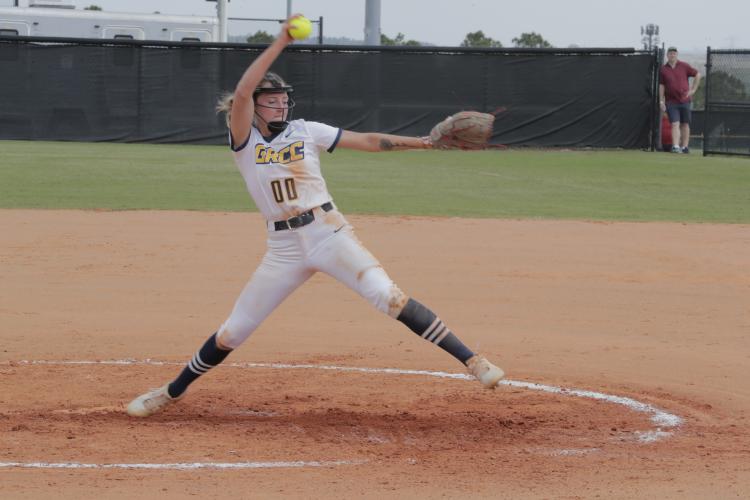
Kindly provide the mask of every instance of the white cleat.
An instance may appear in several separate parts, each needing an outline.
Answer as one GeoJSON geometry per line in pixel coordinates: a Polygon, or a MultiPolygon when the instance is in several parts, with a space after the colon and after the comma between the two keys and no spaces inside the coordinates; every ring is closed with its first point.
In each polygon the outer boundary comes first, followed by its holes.
{"type": "Polygon", "coordinates": [[[489,389],[494,389],[498,383],[505,375],[503,370],[490,362],[484,357],[479,355],[475,355],[467,361],[467,367],[470,373],[485,387],[489,389]]]}
{"type": "Polygon", "coordinates": [[[147,417],[161,410],[168,405],[177,401],[182,398],[184,394],[176,398],[172,398],[167,391],[169,383],[165,385],[150,391],[135,398],[127,407],[127,412],[130,416],[137,417],[147,417]]]}

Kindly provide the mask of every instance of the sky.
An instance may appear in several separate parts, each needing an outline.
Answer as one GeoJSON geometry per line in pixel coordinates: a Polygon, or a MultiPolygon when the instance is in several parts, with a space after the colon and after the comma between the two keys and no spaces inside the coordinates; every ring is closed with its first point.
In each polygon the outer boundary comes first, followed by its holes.
{"type": "MultiPolygon", "coordinates": [[[[650,23],[659,25],[661,42],[679,47],[680,52],[705,53],[706,47],[750,49],[750,0],[681,0],[677,1],[631,0],[616,1],[600,0],[537,0],[533,1],[479,0],[381,0],[381,32],[393,38],[401,31],[407,38],[436,45],[452,46],[459,45],[467,33],[482,30],[486,35],[502,42],[504,46],[513,46],[511,39],[525,32],[536,31],[556,47],[641,47],[640,27],[650,23]]],[[[363,39],[365,0],[292,0],[293,10],[313,19],[323,15],[325,36],[363,39]]],[[[80,9],[93,3],[108,11],[149,13],[159,11],[164,14],[215,16],[217,4],[203,0],[62,0],[80,9]]],[[[230,0],[228,17],[281,18],[286,16],[287,0],[230,0]]],[[[257,30],[257,24],[234,22],[229,25],[229,35],[239,35],[257,30]]],[[[13,6],[13,0],[0,0],[2,6],[13,6]]],[[[22,6],[29,0],[21,0],[22,6]]]]}

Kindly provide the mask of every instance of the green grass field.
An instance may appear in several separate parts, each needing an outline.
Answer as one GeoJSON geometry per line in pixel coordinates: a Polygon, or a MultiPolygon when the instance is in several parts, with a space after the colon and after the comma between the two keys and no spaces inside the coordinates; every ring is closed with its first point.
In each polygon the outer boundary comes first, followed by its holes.
{"type": "MultiPolygon", "coordinates": [[[[334,199],[345,213],[394,214],[518,218],[750,223],[750,159],[626,151],[526,151],[362,153],[340,150],[331,155],[323,154],[323,171],[334,199]]],[[[0,208],[160,209],[177,210],[243,211],[255,210],[227,147],[93,143],[0,141],[0,208]]]]}

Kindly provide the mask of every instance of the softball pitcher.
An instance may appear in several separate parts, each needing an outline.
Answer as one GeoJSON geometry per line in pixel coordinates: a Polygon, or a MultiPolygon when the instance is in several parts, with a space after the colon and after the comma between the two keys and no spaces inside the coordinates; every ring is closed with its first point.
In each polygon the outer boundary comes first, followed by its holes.
{"type": "Polygon", "coordinates": [[[273,62],[291,41],[288,19],[277,38],[246,70],[233,93],[222,100],[218,109],[226,112],[230,144],[237,166],[256,205],[267,221],[267,251],[261,263],[239,296],[229,317],[195,354],[175,380],[137,397],[127,407],[127,414],[137,417],[149,416],[183,397],[188,385],[223,361],[232,350],[240,346],[272,311],[296,289],[318,271],[325,272],[355,291],[376,308],[401,322],[418,335],[453,355],[487,388],[493,388],[504,375],[502,370],[467,348],[431,310],[403,293],[390,278],[378,261],[358,240],[352,228],[333,202],[321,173],[320,156],[341,147],[364,151],[385,151],[432,148],[440,144],[429,137],[406,137],[375,133],[357,133],[302,119],[290,120],[294,103],[291,97],[293,89],[278,76],[268,71],[273,62]]]}

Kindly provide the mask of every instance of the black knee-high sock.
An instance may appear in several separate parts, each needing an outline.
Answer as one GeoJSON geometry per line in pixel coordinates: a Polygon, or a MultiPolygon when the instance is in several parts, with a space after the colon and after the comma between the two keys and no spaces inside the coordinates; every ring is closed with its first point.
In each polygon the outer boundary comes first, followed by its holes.
{"type": "Polygon", "coordinates": [[[223,361],[229,354],[232,350],[226,350],[219,348],[216,342],[217,333],[214,333],[204,344],[188,363],[181,373],[174,381],[169,384],[168,392],[171,397],[179,397],[193,381],[223,361]]]}
{"type": "Polygon", "coordinates": [[[434,343],[452,355],[464,364],[475,354],[463,344],[431,310],[415,300],[410,298],[397,319],[403,323],[415,333],[425,339],[434,343]]]}

